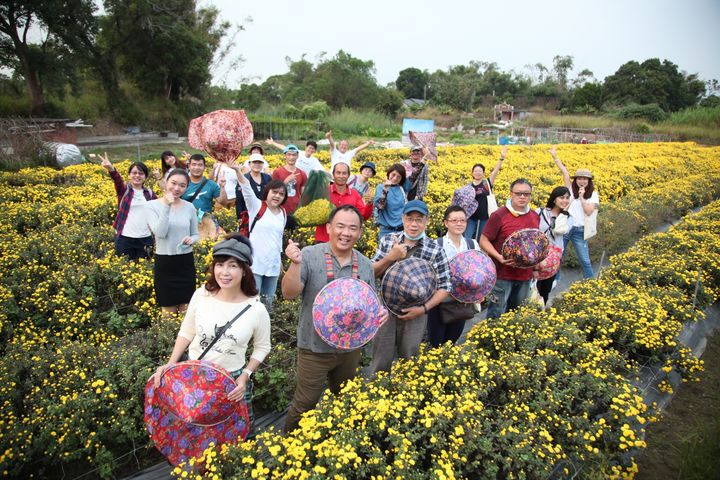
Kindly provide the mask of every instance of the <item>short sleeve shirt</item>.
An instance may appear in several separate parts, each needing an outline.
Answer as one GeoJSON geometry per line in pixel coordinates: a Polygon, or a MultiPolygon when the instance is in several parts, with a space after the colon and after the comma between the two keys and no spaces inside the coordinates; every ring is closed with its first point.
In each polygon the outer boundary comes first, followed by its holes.
{"type": "MultiPolygon", "coordinates": [[[[207,180],[207,181],[198,194],[192,203],[198,211],[209,212],[213,211],[214,200],[220,196],[221,192],[218,184],[211,180],[207,180]]],[[[190,182],[188,188],[182,196],[183,200],[189,201],[202,184],[202,179],[199,183],[190,182]]]]}
{"type": "MultiPolygon", "coordinates": [[[[349,350],[340,350],[324,342],[314,329],[312,316],[312,306],[317,295],[324,286],[328,283],[325,253],[330,253],[333,265],[334,278],[352,277],[352,262],[340,267],[338,261],[332,254],[328,242],[303,248],[300,279],[304,286],[302,292],[300,317],[297,332],[297,344],[299,348],[308,349],[316,353],[332,353],[345,352],[349,350]]],[[[358,271],[359,279],[374,287],[374,275],[372,263],[369,259],[357,251],[353,250],[358,256],[358,271]]]]}
{"type": "MultiPolygon", "coordinates": [[[[516,217],[505,206],[493,212],[483,230],[482,235],[486,237],[492,244],[498,253],[502,253],[502,246],[507,237],[516,231],[528,228],[539,228],[539,216],[536,212],[531,210],[527,213],[516,217]]],[[[493,258],[497,271],[497,278],[503,280],[529,281],[532,277],[532,269],[528,268],[519,268],[501,265],[493,258]]]]}
{"type": "MultiPolygon", "coordinates": [[[[288,214],[292,213],[298,208],[303,187],[304,187],[307,182],[307,176],[302,169],[297,168],[297,175],[295,180],[286,184],[287,190],[287,200],[283,206],[288,214]]],[[[272,174],[272,179],[278,179],[283,181],[292,173],[283,166],[274,170],[272,174]]]]}

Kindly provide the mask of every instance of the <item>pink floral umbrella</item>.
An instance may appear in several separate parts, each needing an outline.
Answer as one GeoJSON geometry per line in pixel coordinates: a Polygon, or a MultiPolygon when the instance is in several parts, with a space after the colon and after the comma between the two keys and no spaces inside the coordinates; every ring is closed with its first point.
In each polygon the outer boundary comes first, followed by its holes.
{"type": "Polygon", "coordinates": [[[203,150],[218,161],[226,162],[236,159],[241,153],[243,148],[251,144],[254,137],[252,126],[244,110],[216,110],[190,121],[188,136],[188,142],[191,147],[203,150]]]}

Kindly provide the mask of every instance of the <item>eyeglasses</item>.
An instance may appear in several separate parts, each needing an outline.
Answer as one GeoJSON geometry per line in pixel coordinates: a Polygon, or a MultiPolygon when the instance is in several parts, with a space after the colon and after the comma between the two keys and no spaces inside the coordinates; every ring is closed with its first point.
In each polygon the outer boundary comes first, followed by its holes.
{"type": "Polygon", "coordinates": [[[407,223],[412,224],[422,225],[426,221],[426,217],[406,217],[408,216],[404,217],[404,221],[407,221],[407,223]]]}
{"type": "Polygon", "coordinates": [[[467,223],[467,220],[465,219],[449,219],[445,221],[451,224],[456,224],[467,223]]]}
{"type": "Polygon", "coordinates": [[[511,190],[511,193],[520,197],[530,197],[532,196],[532,192],[512,192],[511,190]]]}

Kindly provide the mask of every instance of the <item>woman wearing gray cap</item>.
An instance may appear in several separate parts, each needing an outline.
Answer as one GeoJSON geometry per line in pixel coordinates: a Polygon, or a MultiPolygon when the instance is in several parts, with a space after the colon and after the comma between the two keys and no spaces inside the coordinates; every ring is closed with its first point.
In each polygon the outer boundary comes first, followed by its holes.
{"type": "Polygon", "coordinates": [[[153,377],[157,387],[162,375],[168,368],[178,362],[186,349],[190,360],[204,359],[226,369],[236,381],[236,387],[227,396],[232,401],[246,400],[251,422],[253,418],[251,401],[252,383],[250,379],[271,349],[270,320],[266,307],[260,302],[251,268],[252,262],[252,249],[248,239],[235,232],[213,246],[213,258],[206,283],[196,291],[191,300],[178,334],[172,353],[166,364],[159,366],[153,377]],[[248,362],[245,355],[252,338],[252,353],[248,362]]]}
{"type": "Polygon", "coordinates": [[[573,220],[573,226],[564,238],[565,248],[570,241],[575,248],[576,253],[581,264],[584,279],[593,278],[594,274],[589,252],[588,239],[595,235],[594,231],[586,231],[586,227],[596,229],[597,213],[599,206],[599,195],[594,186],[592,173],[587,169],[578,169],[572,179],[567,169],[556,155],[554,145],[549,152],[562,174],[565,186],[571,191],[572,200],[568,211],[573,220]]]}

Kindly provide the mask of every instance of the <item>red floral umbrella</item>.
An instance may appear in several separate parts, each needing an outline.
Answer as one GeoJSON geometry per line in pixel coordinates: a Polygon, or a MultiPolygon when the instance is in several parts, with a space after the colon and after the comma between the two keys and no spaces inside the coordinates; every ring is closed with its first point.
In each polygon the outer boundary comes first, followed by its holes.
{"type": "Polygon", "coordinates": [[[191,147],[203,150],[217,160],[225,162],[236,159],[241,153],[243,148],[251,144],[254,137],[252,126],[244,110],[217,110],[194,119],[190,122],[188,134],[188,142],[191,147]]]}

